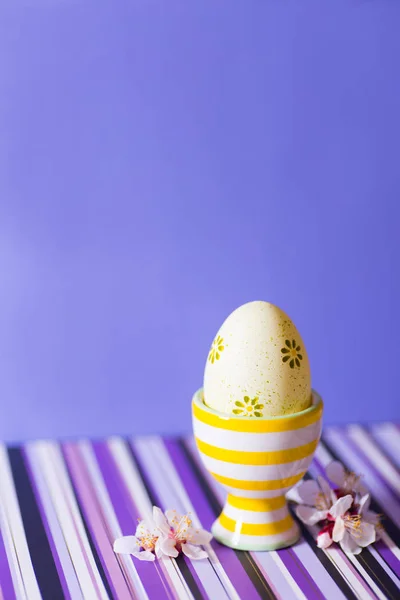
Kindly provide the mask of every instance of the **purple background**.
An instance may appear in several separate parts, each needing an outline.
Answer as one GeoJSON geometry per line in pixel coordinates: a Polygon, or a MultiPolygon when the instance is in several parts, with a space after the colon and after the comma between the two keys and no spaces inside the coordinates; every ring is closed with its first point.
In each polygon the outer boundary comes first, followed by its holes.
{"type": "Polygon", "coordinates": [[[399,418],[398,380],[400,352],[398,257],[400,172],[399,163],[400,117],[400,4],[396,2],[261,2],[145,0],[8,2],[0,4],[0,438],[11,440],[41,436],[119,433],[176,432],[190,429],[190,396],[200,385],[209,344],[225,317],[240,304],[253,299],[271,300],[289,313],[302,334],[310,356],[314,385],[326,399],[326,422],[366,421],[399,418]]]}

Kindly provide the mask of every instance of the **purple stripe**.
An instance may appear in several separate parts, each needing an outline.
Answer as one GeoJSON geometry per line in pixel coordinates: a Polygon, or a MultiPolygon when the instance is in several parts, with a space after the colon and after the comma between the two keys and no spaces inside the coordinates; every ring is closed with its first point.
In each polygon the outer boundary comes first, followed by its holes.
{"type": "MultiPolygon", "coordinates": [[[[372,436],[363,427],[362,430],[365,435],[366,435],[372,445],[375,447],[376,451],[382,454],[379,458],[380,464],[379,462],[380,467],[376,466],[375,462],[370,459],[363,449],[362,444],[355,440],[346,429],[346,433],[348,438],[361,452],[370,465],[374,466],[374,469],[381,473],[382,471],[385,472],[385,461],[389,462],[390,466],[399,474],[399,469],[394,465],[390,461],[376,443],[372,436]]],[[[396,497],[399,502],[400,499],[400,494],[397,488],[391,484],[390,478],[386,477],[385,479],[386,483],[390,488],[392,492],[396,497]]]]}
{"type": "MultiPolygon", "coordinates": [[[[178,474],[190,498],[203,527],[209,531],[215,519],[215,515],[209,505],[203,490],[188,463],[177,441],[170,439],[165,439],[164,443],[176,468],[178,474]]],[[[236,554],[230,549],[217,543],[213,539],[212,546],[219,560],[232,583],[240,596],[249,600],[253,599],[258,599],[259,595],[246,574],[243,567],[236,554]]]]}
{"type": "MultiPolygon", "coordinates": [[[[314,599],[324,599],[324,596],[316,584],[313,578],[309,574],[307,570],[299,560],[293,550],[294,549],[287,549],[279,550],[279,556],[287,567],[293,578],[305,594],[307,598],[314,599]],[[288,567],[289,564],[291,568],[288,567]]],[[[188,444],[187,446],[192,455],[204,473],[204,468],[202,464],[198,459],[197,453],[196,451],[192,452],[191,446],[188,444]]],[[[171,444],[176,444],[172,440],[171,444]]],[[[185,474],[185,481],[187,477],[185,474]]],[[[180,472],[181,467],[179,467],[180,472]]],[[[213,514],[213,519],[215,518],[213,514]]]]}
{"type": "MultiPolygon", "coordinates": [[[[157,505],[164,510],[174,507],[166,506],[157,489],[154,485],[154,483],[144,464],[133,445],[131,443],[131,448],[134,455],[142,471],[146,476],[146,483],[148,487],[149,487],[157,505]]],[[[207,598],[208,596],[200,579],[196,571],[193,566],[192,561],[183,555],[183,558],[191,573],[203,597],[207,598]]]]}
{"type": "Polygon", "coordinates": [[[362,452],[360,448],[349,438],[345,430],[337,432],[332,429],[328,429],[325,435],[326,440],[331,443],[342,457],[343,462],[353,466],[357,472],[362,472],[362,464],[371,472],[363,473],[365,480],[373,495],[382,507],[389,508],[388,514],[399,528],[400,526],[400,506],[387,484],[385,480],[380,473],[362,452]],[[361,464],[356,462],[358,458],[361,464]]]}
{"type": "Polygon", "coordinates": [[[96,494],[96,491],[93,486],[84,461],[77,444],[69,442],[63,445],[64,456],[69,468],[70,476],[75,488],[85,520],[100,559],[109,584],[115,597],[123,599],[130,598],[131,594],[121,569],[117,558],[112,549],[112,542],[108,527],[96,494]]]}
{"type": "Polygon", "coordinates": [[[5,547],[3,538],[0,531],[0,585],[4,600],[15,600],[16,596],[14,589],[12,578],[9,565],[5,547]]]}
{"type": "MultiPolygon", "coordinates": [[[[332,549],[334,553],[338,553],[346,564],[348,568],[359,582],[364,588],[368,596],[375,596],[375,595],[370,588],[358,571],[350,561],[339,545],[333,545],[332,549]]],[[[325,479],[326,477],[325,469],[320,461],[315,456],[312,465],[311,472],[318,471],[325,479]]],[[[335,562],[335,565],[339,572],[343,577],[346,581],[346,575],[341,571],[339,566],[335,562]]]]}
{"type": "Polygon", "coordinates": [[[53,536],[50,529],[46,514],[45,508],[42,501],[40,493],[37,486],[26,449],[22,446],[22,453],[31,484],[36,500],[36,501],[47,536],[61,584],[66,599],[70,599],[71,597],[63,569],[53,536]]]}
{"type": "Polygon", "coordinates": [[[374,546],[382,557],[383,559],[396,575],[400,580],[400,562],[393,553],[387,545],[381,540],[378,540],[374,545],[374,546]]]}
{"type": "MultiPolygon", "coordinates": [[[[377,541],[374,545],[375,548],[381,556],[382,558],[397,576],[400,577],[400,562],[385,543],[384,541],[377,541]]],[[[314,463],[320,472],[322,476],[326,477],[325,470],[319,460],[315,458],[314,463]]],[[[363,584],[364,582],[363,578],[362,580],[363,584]]]]}
{"type": "Polygon", "coordinates": [[[276,552],[308,600],[315,599],[324,600],[324,596],[314,582],[311,574],[308,573],[304,568],[302,564],[290,549],[283,549],[276,552]]]}
{"type": "MultiPolygon", "coordinates": [[[[400,454],[399,447],[398,449],[394,443],[392,446],[391,438],[394,432],[389,434],[389,437],[385,436],[383,431],[377,427],[372,427],[371,434],[375,442],[380,449],[399,471],[400,465],[400,454]]],[[[400,434],[399,439],[400,441],[400,434]]]]}
{"type": "MultiPolygon", "coordinates": [[[[123,535],[134,535],[138,519],[140,517],[138,509],[133,503],[132,499],[119,473],[106,442],[93,442],[92,446],[118,521],[123,535]]],[[[166,580],[162,574],[162,570],[157,568],[157,564],[153,563],[136,560],[132,558],[135,562],[135,567],[146,591],[150,599],[158,600],[166,595],[165,586],[168,585],[166,580]]]]}

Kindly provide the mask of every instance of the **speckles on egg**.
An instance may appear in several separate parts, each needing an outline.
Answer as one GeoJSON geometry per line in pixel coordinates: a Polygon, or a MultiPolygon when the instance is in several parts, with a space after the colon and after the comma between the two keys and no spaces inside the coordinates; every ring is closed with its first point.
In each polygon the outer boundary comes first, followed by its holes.
{"type": "Polygon", "coordinates": [[[204,396],[206,404],[219,411],[240,416],[277,416],[300,411],[309,406],[311,395],[310,372],[308,358],[301,336],[292,322],[278,307],[266,302],[251,302],[240,307],[227,318],[215,337],[207,360],[204,377],[204,396]]]}

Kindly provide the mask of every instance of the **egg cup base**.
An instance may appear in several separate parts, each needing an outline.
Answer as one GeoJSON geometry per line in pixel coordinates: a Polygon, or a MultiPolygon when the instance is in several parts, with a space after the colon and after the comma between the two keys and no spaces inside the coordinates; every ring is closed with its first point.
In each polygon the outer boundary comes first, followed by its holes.
{"type": "Polygon", "coordinates": [[[273,542],[269,541],[271,536],[256,536],[251,540],[247,539],[252,536],[250,536],[228,531],[220,525],[219,518],[212,525],[211,531],[215,540],[224,545],[236,550],[245,551],[272,551],[289,547],[297,543],[300,538],[300,530],[297,524],[294,520],[290,529],[279,536],[280,538],[273,542]]]}

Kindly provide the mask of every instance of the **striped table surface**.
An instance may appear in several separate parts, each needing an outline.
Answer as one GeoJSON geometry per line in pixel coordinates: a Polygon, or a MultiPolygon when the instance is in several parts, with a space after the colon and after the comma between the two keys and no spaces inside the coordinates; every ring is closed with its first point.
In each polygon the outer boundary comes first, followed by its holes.
{"type": "Polygon", "coordinates": [[[385,530],[381,540],[357,556],[345,555],[338,546],[322,551],[313,542],[314,529],[302,526],[302,539],[294,547],[272,552],[242,552],[229,549],[214,541],[206,548],[208,559],[192,561],[183,556],[148,563],[113,553],[113,542],[117,537],[134,533],[138,517],[148,516],[154,503],[164,509],[174,508],[183,513],[190,512],[195,523],[209,530],[224,501],[224,493],[202,467],[192,439],[151,437],[128,439],[115,437],[101,441],[82,440],[75,442],[37,441],[18,447],[0,446],[0,598],[11,599],[113,598],[164,599],[238,599],[275,598],[290,599],[400,598],[400,429],[395,424],[384,423],[365,428],[355,425],[344,428],[326,428],[309,473],[314,478],[334,458],[339,459],[351,470],[363,474],[373,497],[372,509],[384,515],[385,530]]]}

